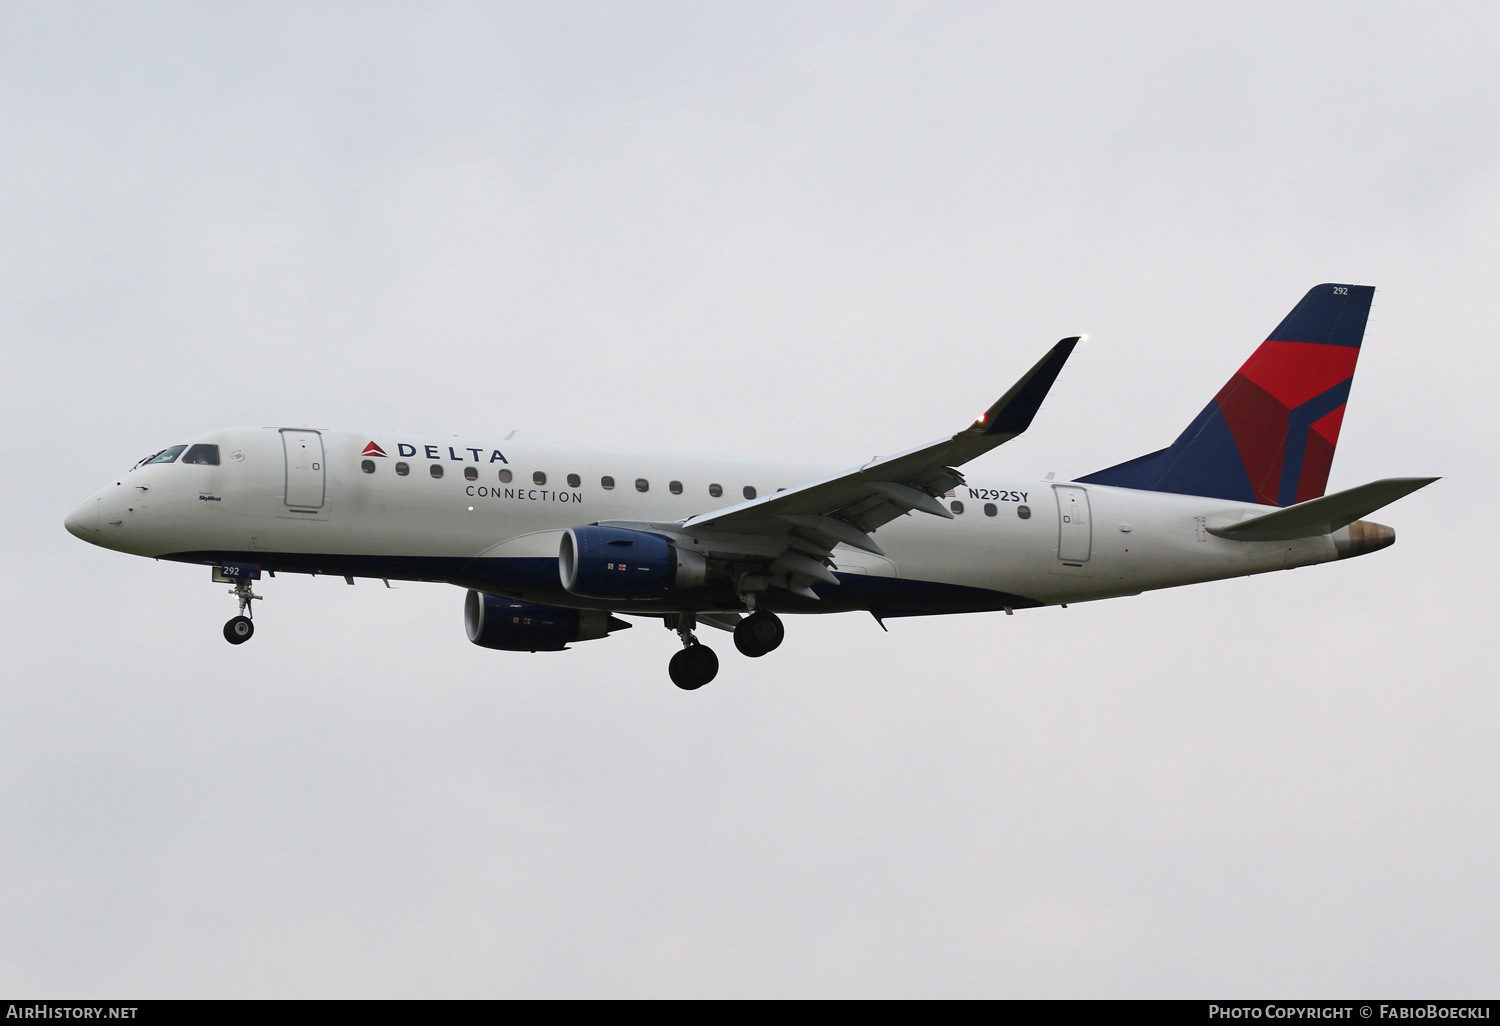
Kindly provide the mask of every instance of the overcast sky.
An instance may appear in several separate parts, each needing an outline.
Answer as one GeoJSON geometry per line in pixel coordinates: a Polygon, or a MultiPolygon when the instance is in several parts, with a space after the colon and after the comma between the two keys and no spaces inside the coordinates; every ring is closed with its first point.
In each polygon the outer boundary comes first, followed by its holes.
{"type": "Polygon", "coordinates": [[[0,420],[14,484],[0,554],[0,992],[46,996],[1493,996],[1500,987],[1500,783],[1495,642],[1496,285],[1500,278],[1500,17],[1494,4],[1364,3],[1335,4],[667,3],[569,4],[9,4],[0,9],[0,420]],[[254,642],[231,649],[219,632],[235,603],[206,571],[87,547],[61,528],[70,508],[145,453],[232,423],[308,425],[650,447],[853,463],[935,439],[966,424],[1060,336],[1089,332],[1028,435],[973,464],[975,472],[1079,475],[1166,445],[1313,283],[1374,283],[1378,291],[1329,489],[1387,476],[1441,474],[1445,480],[1381,512],[1399,544],[1361,560],[1102,603],[892,623],[887,635],[866,615],[790,618],[783,648],[752,662],[715,633],[724,668],[709,688],[681,693],[665,677],[675,639],[651,624],[559,654],[492,653],[465,642],[458,588],[283,577],[262,583],[254,642]]]}

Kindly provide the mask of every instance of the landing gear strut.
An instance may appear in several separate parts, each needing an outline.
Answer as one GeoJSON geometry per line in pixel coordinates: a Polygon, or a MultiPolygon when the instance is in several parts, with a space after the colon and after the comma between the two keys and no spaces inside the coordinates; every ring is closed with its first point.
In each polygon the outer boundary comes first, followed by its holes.
{"type": "Polygon", "coordinates": [[[758,658],[776,649],[783,642],[785,630],[781,620],[775,614],[763,609],[757,609],[738,623],[734,630],[734,642],[738,650],[747,657],[758,658]]]}
{"type": "Polygon", "coordinates": [[[695,619],[692,613],[668,614],[665,620],[665,625],[679,634],[684,648],[673,656],[669,663],[669,675],[675,685],[684,690],[695,690],[712,681],[718,673],[719,661],[713,650],[701,644],[693,633],[695,619]]]}
{"type": "Polygon", "coordinates": [[[225,623],[223,633],[226,641],[236,645],[241,644],[253,637],[254,627],[252,619],[251,601],[262,597],[253,593],[250,580],[245,579],[235,580],[234,587],[229,590],[239,601],[240,615],[235,616],[225,623]]]}

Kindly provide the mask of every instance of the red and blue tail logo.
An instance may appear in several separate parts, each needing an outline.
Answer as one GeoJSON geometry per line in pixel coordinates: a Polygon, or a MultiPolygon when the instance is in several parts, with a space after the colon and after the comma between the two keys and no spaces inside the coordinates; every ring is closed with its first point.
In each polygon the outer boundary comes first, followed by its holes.
{"type": "Polygon", "coordinates": [[[1312,288],[1171,447],[1078,479],[1082,482],[1206,496],[1285,507],[1324,494],[1374,291],[1372,286],[1325,284],[1312,288]]]}

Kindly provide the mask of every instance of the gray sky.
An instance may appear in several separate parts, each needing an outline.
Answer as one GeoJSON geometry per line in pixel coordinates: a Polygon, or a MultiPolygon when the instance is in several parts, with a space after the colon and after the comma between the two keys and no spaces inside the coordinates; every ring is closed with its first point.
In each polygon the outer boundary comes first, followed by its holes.
{"type": "Polygon", "coordinates": [[[1493,307],[1500,270],[1500,13],[1487,4],[860,4],[11,4],[0,14],[0,423],[16,478],[0,560],[0,991],[61,996],[1493,996],[1500,981],[1495,557],[1483,515],[1497,507],[1493,307]],[[466,644],[457,588],[267,580],[254,643],[232,650],[218,633],[234,602],[203,570],[103,552],[65,534],[63,514],[142,454],[214,426],[279,423],[485,435],[855,462],[936,438],[966,423],[1060,336],[1090,332],[1029,434],[974,464],[976,471],[1078,475],[1168,444],[1309,286],[1330,280],[1379,286],[1330,488],[1396,475],[1446,475],[1376,518],[1398,528],[1396,548],[1347,563],[1063,609],[875,624],[865,615],[791,619],[782,650],[751,662],[722,640],[719,680],[687,695],[665,679],[673,638],[649,625],[554,656],[489,652],[466,644]]]}

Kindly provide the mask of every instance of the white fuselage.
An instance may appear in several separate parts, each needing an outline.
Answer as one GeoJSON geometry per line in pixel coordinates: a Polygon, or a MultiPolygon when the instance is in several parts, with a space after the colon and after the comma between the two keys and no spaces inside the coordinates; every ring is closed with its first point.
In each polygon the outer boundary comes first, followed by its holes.
{"type": "MultiPolygon", "coordinates": [[[[761,497],[826,476],[840,467],[523,442],[263,428],[216,431],[194,441],[218,446],[219,465],[147,464],[122,475],[69,515],[68,529],[91,543],[135,554],[215,565],[233,559],[277,570],[448,582],[537,602],[598,608],[605,604],[569,595],[556,575],[559,539],[566,529],[601,521],[679,521],[746,501],[748,487],[761,497]],[[371,442],[386,454],[365,455],[371,442]]],[[[834,557],[841,585],[818,584],[819,602],[781,594],[776,607],[792,613],[868,609],[902,615],[1078,602],[1339,559],[1334,534],[1270,543],[1218,538],[1206,528],[1275,509],[1215,499],[1064,482],[976,477],[942,500],[955,514],[951,520],[913,512],[877,530],[884,557],[840,545],[834,557]]],[[[625,611],[676,608],[680,595],[639,603],[608,603],[625,611]]],[[[736,608],[733,592],[724,591],[720,606],[736,608]]]]}

